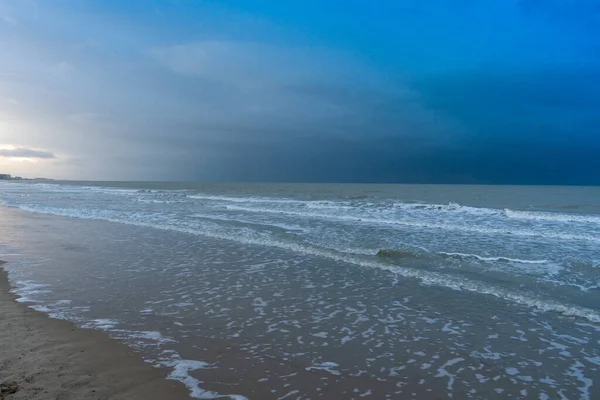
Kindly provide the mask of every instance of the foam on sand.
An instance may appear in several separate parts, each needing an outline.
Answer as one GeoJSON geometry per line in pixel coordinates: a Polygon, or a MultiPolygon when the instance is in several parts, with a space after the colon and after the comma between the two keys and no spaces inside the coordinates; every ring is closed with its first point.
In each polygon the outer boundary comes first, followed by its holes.
{"type": "Polygon", "coordinates": [[[323,362],[304,368],[308,371],[324,371],[337,376],[341,375],[341,373],[335,368],[339,368],[339,364],[332,362],[323,362]]]}
{"type": "Polygon", "coordinates": [[[223,395],[205,390],[200,387],[200,381],[192,376],[191,372],[206,368],[209,364],[201,361],[180,359],[182,358],[176,353],[170,353],[170,359],[161,361],[159,365],[163,367],[171,368],[172,371],[167,378],[173,380],[180,381],[187,387],[190,392],[190,397],[198,399],[210,399],[229,398],[233,400],[249,400],[245,397],[240,395],[223,395]]]}

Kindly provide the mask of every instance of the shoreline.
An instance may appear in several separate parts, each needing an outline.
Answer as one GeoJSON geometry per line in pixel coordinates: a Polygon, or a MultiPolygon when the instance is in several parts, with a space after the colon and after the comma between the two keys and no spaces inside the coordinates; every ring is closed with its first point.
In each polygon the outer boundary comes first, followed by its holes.
{"type": "Polygon", "coordinates": [[[1,388],[0,400],[37,399],[145,399],[190,399],[189,393],[181,382],[166,379],[169,371],[146,364],[134,350],[101,332],[77,327],[69,321],[53,319],[45,314],[16,301],[17,296],[12,293],[7,271],[3,267],[4,261],[0,261],[0,382],[1,388]]]}

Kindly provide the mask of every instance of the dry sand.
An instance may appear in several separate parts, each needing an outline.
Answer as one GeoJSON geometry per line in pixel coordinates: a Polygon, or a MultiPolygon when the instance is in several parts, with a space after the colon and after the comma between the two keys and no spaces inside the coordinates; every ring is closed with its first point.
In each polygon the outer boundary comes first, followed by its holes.
{"type": "Polygon", "coordinates": [[[0,400],[49,399],[175,399],[189,399],[188,392],[180,382],[165,379],[167,371],[155,368],[143,362],[134,350],[108,337],[101,332],[78,328],[69,322],[50,318],[15,301],[15,296],[11,294],[6,272],[1,268],[4,262],[0,261],[0,400]]]}

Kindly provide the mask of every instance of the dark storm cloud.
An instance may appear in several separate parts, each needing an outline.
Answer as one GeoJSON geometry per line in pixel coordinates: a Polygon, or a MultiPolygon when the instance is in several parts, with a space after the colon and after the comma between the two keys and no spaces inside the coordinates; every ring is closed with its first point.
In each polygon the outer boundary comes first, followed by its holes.
{"type": "Polygon", "coordinates": [[[424,103],[438,112],[454,117],[462,122],[466,133],[457,143],[458,149],[436,152],[435,156],[422,161],[443,167],[443,171],[468,174],[478,181],[502,183],[554,183],[571,184],[600,183],[600,137],[597,132],[600,122],[600,71],[588,68],[564,68],[560,70],[474,71],[469,73],[430,77],[413,83],[422,96],[424,103]]]}
{"type": "MultiPolygon", "coordinates": [[[[483,108],[500,112],[541,108],[548,111],[557,110],[571,111],[576,110],[586,113],[595,110],[600,103],[600,69],[567,67],[559,70],[539,68],[528,70],[479,70],[426,77],[413,82],[415,89],[419,91],[427,103],[441,109],[460,109],[469,110],[474,114],[479,114],[483,108]]],[[[556,114],[547,114],[552,118],[556,114]]]]}
{"type": "Polygon", "coordinates": [[[477,183],[517,184],[587,184],[597,181],[600,166],[599,149],[589,147],[556,145],[528,140],[504,140],[500,139],[484,140],[467,140],[452,147],[428,146],[391,136],[373,142],[336,140],[326,137],[320,140],[311,140],[310,148],[305,148],[300,140],[280,145],[270,143],[263,146],[252,144],[241,146],[228,146],[227,158],[234,167],[226,173],[234,180],[316,181],[340,182],[477,183]]]}
{"type": "Polygon", "coordinates": [[[303,2],[179,2],[157,1],[152,8],[145,2],[84,2],[66,0],[56,3],[0,0],[0,17],[19,23],[0,23],[0,51],[4,56],[0,69],[0,141],[25,148],[52,148],[60,157],[60,163],[49,157],[43,172],[60,177],[104,179],[133,179],[306,181],[541,183],[600,183],[600,173],[597,161],[600,99],[600,37],[596,2],[521,0],[506,2],[488,0],[380,2],[344,2],[307,0],[303,2]]]}
{"type": "Polygon", "coordinates": [[[597,111],[600,107],[600,70],[584,69],[564,69],[560,71],[546,70],[522,71],[500,71],[496,73],[481,71],[465,74],[431,78],[415,83],[422,95],[425,103],[430,107],[459,119],[470,129],[473,135],[484,139],[488,138],[505,139],[515,137],[526,137],[533,141],[547,143],[576,142],[589,147],[599,146],[600,142],[597,132],[600,122],[600,116],[597,111]]]}

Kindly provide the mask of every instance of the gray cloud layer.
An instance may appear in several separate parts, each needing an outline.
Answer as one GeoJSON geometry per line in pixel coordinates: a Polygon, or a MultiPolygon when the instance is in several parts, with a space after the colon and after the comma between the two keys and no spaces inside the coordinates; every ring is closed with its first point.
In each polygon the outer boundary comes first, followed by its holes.
{"type": "MultiPolygon", "coordinates": [[[[558,1],[525,0],[507,3],[491,1],[432,2],[427,8],[416,1],[411,15],[388,8],[401,7],[393,2],[371,7],[368,2],[348,3],[357,12],[341,13],[339,20],[325,19],[322,33],[312,14],[308,20],[315,25],[315,37],[307,40],[286,37],[284,28],[229,11],[217,18],[204,2],[177,2],[168,15],[169,2],[163,2],[165,15],[140,8],[128,18],[119,18],[120,6],[97,14],[85,8],[96,3],[65,0],[56,3],[0,0],[0,14],[13,19],[19,24],[0,23],[0,55],[0,142],[26,147],[55,149],[61,158],[44,164],[44,173],[54,177],[89,179],[360,181],[527,183],[589,183],[600,178],[600,143],[598,139],[600,92],[595,35],[580,33],[587,28],[572,24],[570,15],[581,8],[558,1]],[[186,18],[180,7],[196,8],[186,18]],[[328,36],[339,43],[324,43],[328,36]],[[2,127],[2,119],[13,122],[2,127]]],[[[286,2],[281,11],[303,7],[286,2]]],[[[308,1],[316,10],[322,7],[321,1],[308,1]]]]}
{"type": "Polygon", "coordinates": [[[0,149],[0,157],[13,158],[28,158],[51,159],[56,157],[53,153],[47,151],[31,149],[27,148],[16,148],[12,149],[0,149]]]}

